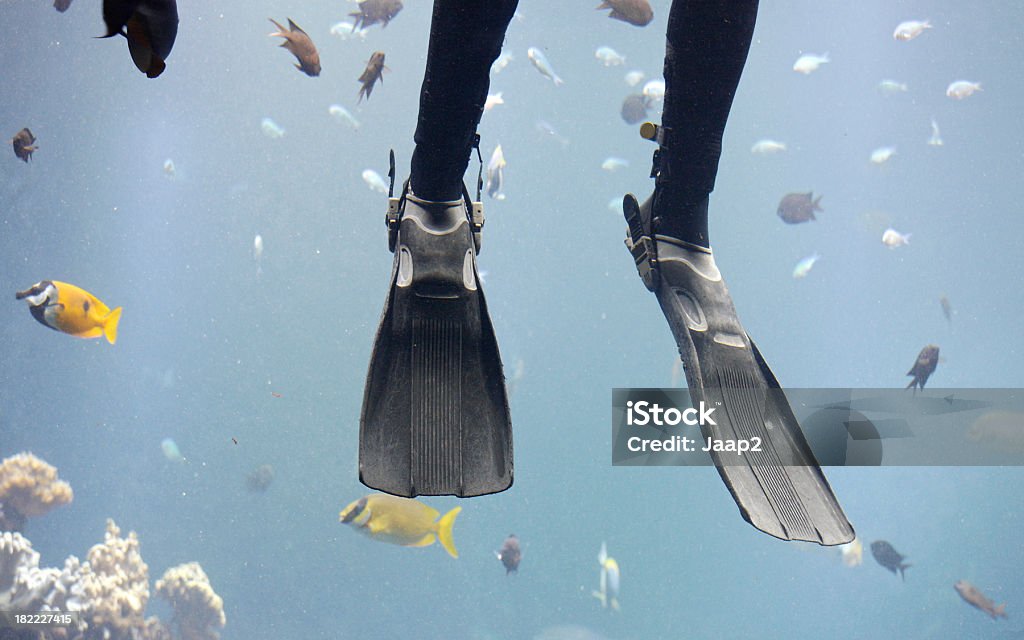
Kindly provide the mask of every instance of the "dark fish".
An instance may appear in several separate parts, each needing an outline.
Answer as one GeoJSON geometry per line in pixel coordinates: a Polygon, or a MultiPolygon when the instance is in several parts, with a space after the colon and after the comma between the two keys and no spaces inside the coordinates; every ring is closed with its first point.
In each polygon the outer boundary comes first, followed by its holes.
{"type": "Polygon", "coordinates": [[[639,27],[645,26],[651,22],[653,18],[653,10],[648,0],[604,0],[597,8],[596,10],[611,9],[610,18],[620,20],[639,27]]]}
{"type": "Polygon", "coordinates": [[[948,322],[952,321],[953,310],[950,302],[947,296],[944,294],[939,298],[940,305],[942,309],[943,314],[948,322]]]}
{"type": "Polygon", "coordinates": [[[635,125],[647,119],[649,102],[648,98],[641,94],[631,94],[624,99],[622,105],[620,114],[624,122],[630,125],[635,125]]]}
{"type": "Polygon", "coordinates": [[[310,77],[317,77],[321,71],[321,66],[318,51],[309,36],[289,18],[289,30],[272,19],[269,19],[279,31],[269,34],[272,37],[278,36],[286,39],[280,46],[285,48],[295,56],[299,62],[295,67],[310,77]]]}
{"type": "Polygon", "coordinates": [[[384,28],[402,9],[404,4],[399,0],[364,0],[359,2],[358,11],[348,14],[355,18],[354,32],[361,27],[365,29],[380,22],[384,28]]]}
{"type": "Polygon", "coordinates": [[[795,193],[786,194],[780,202],[777,211],[779,217],[788,224],[796,224],[816,220],[814,212],[824,210],[820,207],[821,195],[817,199],[813,199],[813,192],[809,192],[805,194],[795,193]]]}
{"type": "Polygon", "coordinates": [[[258,467],[248,474],[245,481],[246,487],[250,492],[265,492],[269,487],[273,481],[274,477],[274,472],[272,466],[267,463],[258,467]]]}
{"type": "Polygon", "coordinates": [[[898,571],[901,577],[905,579],[904,571],[912,565],[903,563],[905,556],[900,554],[886,541],[879,540],[871,543],[871,549],[872,555],[879,564],[890,571],[895,575],[898,571]]]}
{"type": "Polygon", "coordinates": [[[953,586],[962,599],[968,603],[991,616],[994,620],[1000,617],[1007,618],[1005,611],[1005,603],[997,606],[983,594],[972,584],[964,580],[960,580],[953,586]]]}
{"type": "Polygon", "coordinates": [[[72,0],[54,0],[54,8],[59,12],[64,12],[70,7],[72,0]]]}
{"type": "Polygon", "coordinates": [[[496,555],[506,569],[506,574],[517,572],[522,556],[518,538],[515,534],[510,534],[505,540],[500,551],[495,552],[496,555]]]}
{"type": "Polygon", "coordinates": [[[23,128],[13,137],[12,142],[14,152],[17,157],[26,163],[30,161],[32,154],[39,148],[35,145],[36,139],[28,128],[23,128]]]}
{"type": "Polygon", "coordinates": [[[936,369],[939,359],[939,346],[929,344],[925,346],[920,352],[914,364],[907,374],[914,377],[906,388],[908,389],[916,387],[922,389],[924,388],[927,381],[936,369]]]}
{"type": "Polygon", "coordinates": [[[103,17],[107,27],[105,38],[120,34],[126,37],[132,59],[137,68],[151,78],[158,77],[164,70],[166,66],[165,62],[171,51],[175,42],[179,21],[175,0],[104,0],[103,9],[103,17]]]}
{"type": "Polygon", "coordinates": [[[364,96],[369,99],[375,84],[378,80],[382,82],[382,74],[384,69],[385,53],[378,51],[373,53],[365,69],[358,80],[362,85],[359,94],[359,98],[357,102],[361,102],[364,96]]]}

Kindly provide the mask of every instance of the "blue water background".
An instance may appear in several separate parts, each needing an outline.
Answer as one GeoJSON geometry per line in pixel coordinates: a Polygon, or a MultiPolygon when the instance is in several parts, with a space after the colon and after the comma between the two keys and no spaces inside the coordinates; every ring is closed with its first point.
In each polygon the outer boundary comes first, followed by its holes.
{"type": "MultiPolygon", "coordinates": [[[[462,504],[455,531],[457,562],[439,548],[407,549],[370,541],[336,522],[341,507],[367,493],[355,474],[358,418],[369,352],[392,267],[383,229],[384,199],[359,179],[366,167],[386,175],[389,147],[407,176],[430,21],[430,2],[411,0],[390,26],[344,42],[328,33],[354,4],[181,1],[179,37],[163,77],[150,81],[133,69],[123,39],[102,40],[99,3],[79,0],[63,15],[41,0],[2,0],[0,133],[31,127],[41,147],[29,166],[0,153],[0,158],[0,397],[0,457],[29,449],[57,466],[76,491],[73,504],[30,523],[27,533],[50,566],[101,541],[106,517],[139,534],[152,581],[181,561],[200,561],[226,605],[225,640],[276,638],[533,638],[548,626],[578,623],[607,638],[751,637],[876,638],[1017,637],[1023,593],[1021,469],[829,469],[831,484],[862,540],[887,539],[913,563],[904,583],[865,557],[862,567],[845,568],[835,551],[776,541],[745,524],[713,469],[612,469],[610,462],[610,388],[671,385],[675,347],[654,298],[644,290],[622,245],[625,223],[607,204],[627,191],[648,195],[651,146],[618,117],[628,69],[660,76],[668,2],[655,2],[655,21],[643,30],[608,19],[589,2],[522,2],[505,43],[516,59],[491,81],[506,101],[483,117],[483,159],[500,142],[508,162],[505,201],[489,201],[481,268],[507,371],[523,363],[512,399],[517,483],[508,493],[468,501],[423,499],[443,511],[462,504]],[[36,324],[12,293],[44,278],[74,282],[124,312],[117,346],[60,335],[36,324]],[[293,18],[319,46],[324,72],[316,80],[298,73],[266,18],[293,18]],[[621,614],[605,613],[594,598],[602,540],[622,567],[621,614]],[[961,602],[951,586],[967,578],[1008,609],[1010,620],[995,622],[961,602]],[[374,50],[385,50],[389,69],[369,100],[357,105],[358,75],[374,50]],[[492,553],[510,531],[520,536],[525,554],[519,575],[507,578],[492,553]],[[245,491],[244,476],[261,463],[274,466],[276,480],[264,495],[245,491]],[[566,84],[557,88],[529,65],[527,47],[541,47],[566,84]],[[363,124],[356,133],[328,116],[332,102],[348,107],[363,124]],[[601,44],[625,54],[627,66],[604,68],[593,56],[601,44]],[[159,446],[165,436],[175,439],[188,462],[168,462],[159,446]],[[629,159],[630,166],[610,175],[599,167],[607,155],[629,159]],[[259,131],[268,116],[287,131],[275,141],[259,131]],[[256,233],[266,243],[260,266],[251,255],[256,233]],[[537,129],[540,119],[553,125],[566,143],[537,129]],[[178,169],[173,181],[161,169],[169,157],[178,169]]],[[[900,386],[921,346],[939,344],[944,358],[930,384],[946,387],[1017,387],[1024,383],[1021,346],[1022,124],[1021,4],[881,1],[865,3],[765,2],[726,136],[712,212],[711,239],[743,320],[783,384],[790,386],[900,386]],[[818,222],[784,226],[774,212],[784,193],[812,191],[824,196],[818,222]],[[892,40],[897,22],[928,18],[935,28],[909,43],[892,40]],[[827,52],[832,61],[806,78],[790,70],[799,54],[827,52]],[[983,91],[961,102],[945,97],[945,87],[958,78],[982,82],[983,91]],[[751,154],[750,146],[764,136],[786,141],[788,151],[768,158],[751,154]],[[879,239],[888,225],[912,235],[910,245],[891,251],[879,239]],[[805,279],[789,275],[799,259],[817,251],[822,257],[805,279]],[[908,83],[909,92],[884,96],[875,87],[885,77],[908,83]],[[879,168],[867,158],[879,146],[895,146],[896,156],[879,168]],[[943,148],[927,146],[933,116],[942,128],[943,148]],[[957,313],[947,323],[937,302],[944,293],[957,313]]],[[[170,619],[155,595],[149,610],[170,619]]]]}

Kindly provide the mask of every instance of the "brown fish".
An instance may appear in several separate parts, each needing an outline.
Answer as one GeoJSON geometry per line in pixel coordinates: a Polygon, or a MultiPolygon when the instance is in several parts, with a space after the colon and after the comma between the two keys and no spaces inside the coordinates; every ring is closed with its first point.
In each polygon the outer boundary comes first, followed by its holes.
{"type": "Polygon", "coordinates": [[[28,128],[23,128],[13,137],[12,142],[14,152],[17,157],[26,163],[30,161],[32,154],[39,148],[35,145],[36,139],[28,128]]]}
{"type": "Polygon", "coordinates": [[[653,10],[648,0],[604,0],[597,8],[596,10],[611,9],[610,18],[620,20],[639,27],[645,26],[651,22],[653,18],[653,10]]]}
{"type": "Polygon", "coordinates": [[[175,0],[103,0],[103,16],[107,29],[107,38],[117,35],[124,35],[128,42],[130,54],[136,67],[150,78],[157,78],[166,68],[166,60],[172,50],[176,37],[179,19],[175,0]]]}
{"type": "Polygon", "coordinates": [[[269,34],[272,38],[278,36],[286,39],[280,46],[285,48],[295,56],[299,62],[295,67],[302,72],[311,77],[320,75],[321,69],[319,54],[314,44],[309,36],[289,18],[289,29],[285,28],[274,20],[269,19],[279,31],[269,34]]]}
{"type": "Polygon", "coordinates": [[[365,29],[380,22],[384,28],[403,8],[403,3],[399,0],[364,0],[359,2],[358,11],[348,14],[355,18],[353,32],[361,27],[365,29]]]}
{"type": "Polygon", "coordinates": [[[1005,603],[997,606],[983,594],[972,584],[964,580],[960,580],[953,586],[964,601],[984,612],[991,616],[994,620],[1000,617],[1007,618],[1005,611],[1005,603]]]}
{"type": "Polygon", "coordinates": [[[517,572],[522,556],[518,538],[515,534],[510,534],[505,540],[500,551],[494,553],[506,569],[506,575],[513,572],[517,572]]]}
{"type": "Polygon", "coordinates": [[[357,102],[360,102],[364,96],[369,99],[375,84],[379,79],[382,84],[382,74],[384,69],[385,53],[378,51],[373,53],[365,69],[358,80],[362,85],[359,94],[359,98],[357,102]]]}
{"type": "Polygon", "coordinates": [[[54,8],[59,12],[64,12],[70,7],[72,0],[54,0],[54,8]]]}
{"type": "Polygon", "coordinates": [[[904,570],[912,565],[902,562],[906,558],[894,549],[891,544],[883,540],[879,540],[871,543],[870,548],[873,556],[878,563],[883,567],[891,571],[894,575],[898,572],[901,577],[905,580],[904,570]]]}
{"type": "Polygon", "coordinates": [[[907,374],[914,377],[906,388],[908,389],[916,387],[922,389],[929,378],[935,371],[939,360],[939,346],[928,344],[920,352],[914,364],[907,374]]]}
{"type": "Polygon", "coordinates": [[[621,109],[620,114],[623,121],[630,125],[634,125],[643,121],[649,116],[647,111],[649,104],[648,98],[640,94],[631,94],[624,99],[621,109]]]}
{"type": "Polygon", "coordinates": [[[813,199],[813,192],[809,192],[805,194],[795,193],[786,194],[780,202],[777,211],[779,217],[788,224],[796,224],[816,220],[814,212],[824,210],[820,207],[821,195],[817,199],[813,199]]]}
{"type": "Polygon", "coordinates": [[[272,483],[274,478],[274,471],[271,465],[264,464],[251,471],[246,478],[245,483],[248,491],[261,493],[266,491],[272,483]]]}

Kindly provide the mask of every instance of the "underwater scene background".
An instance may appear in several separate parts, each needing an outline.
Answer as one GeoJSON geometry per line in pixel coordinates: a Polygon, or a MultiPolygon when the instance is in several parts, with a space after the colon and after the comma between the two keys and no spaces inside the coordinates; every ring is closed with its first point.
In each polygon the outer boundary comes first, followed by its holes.
{"type": "MultiPolygon", "coordinates": [[[[366,168],[386,176],[388,148],[396,150],[399,182],[407,176],[432,10],[427,0],[410,0],[392,23],[343,40],[329,31],[357,6],[346,2],[179,2],[180,32],[163,76],[150,81],[134,69],[122,38],[103,40],[100,2],[77,0],[62,14],[42,0],[0,0],[7,35],[0,40],[0,134],[30,127],[40,146],[29,164],[0,154],[0,366],[0,459],[28,450],[55,466],[74,490],[74,502],[28,522],[24,533],[49,567],[102,541],[107,519],[137,534],[152,582],[171,566],[197,560],[224,603],[222,638],[539,638],[818,637],[995,638],[1020,636],[1024,518],[1020,468],[827,468],[829,481],[865,547],[863,564],[845,567],[837,550],[775,540],[747,526],[712,468],[612,468],[608,422],[612,388],[680,386],[675,343],[623,244],[625,221],[608,203],[629,191],[647,197],[652,146],[619,118],[630,69],[660,78],[669,2],[653,2],[655,20],[643,29],[609,19],[589,2],[521,2],[504,47],[515,59],[491,81],[505,101],[484,114],[479,130],[484,163],[499,142],[507,160],[504,201],[485,198],[487,221],[479,263],[511,390],[517,476],[509,492],[470,500],[422,498],[441,512],[463,506],[454,528],[457,561],[436,545],[421,550],[381,544],[338,524],[339,510],[368,492],[357,477],[358,418],[369,352],[392,269],[383,220],[387,201],[360,178],[366,168]],[[46,278],[72,282],[124,311],[116,346],[43,330],[12,294],[46,278]],[[294,19],[318,45],[323,69],[318,79],[299,74],[271,37],[268,19],[294,19]],[[596,598],[602,541],[621,566],[620,612],[604,611],[596,598]],[[961,601],[952,585],[963,578],[1006,607],[1009,619],[994,621],[961,601]],[[875,563],[866,546],[886,539],[912,563],[903,582],[875,563]],[[386,51],[388,69],[371,97],[357,104],[358,77],[373,51],[386,51]],[[524,554],[518,574],[508,575],[493,554],[511,531],[520,537],[524,554]],[[526,48],[540,47],[565,84],[557,87],[529,64],[526,48]],[[246,478],[264,464],[273,468],[269,486],[253,492],[246,478]],[[593,54],[604,45],[627,57],[623,66],[604,66],[593,54]],[[359,121],[357,130],[328,114],[331,104],[342,105],[359,121]],[[260,130],[265,117],[285,132],[274,138],[260,130]],[[601,167],[608,156],[629,162],[611,173],[601,167]],[[170,437],[181,456],[161,450],[170,437]]],[[[878,1],[864,3],[764,2],[731,117],[711,210],[711,240],[741,317],[783,385],[793,387],[896,387],[925,344],[940,345],[943,357],[929,387],[1020,387],[1024,382],[1020,333],[1023,136],[1022,4],[878,1]],[[790,226],[778,219],[775,208],[786,193],[823,195],[816,222],[790,226]],[[928,18],[933,28],[908,43],[894,40],[891,30],[903,20],[928,18]],[[961,101],[945,96],[947,84],[963,79],[981,83],[983,90],[961,101]],[[828,52],[829,62],[807,76],[792,71],[797,57],[828,52]],[[908,245],[889,248],[880,239],[887,227],[913,234],[908,245]],[[750,152],[764,138],[783,141],[787,150],[769,156],[750,152]],[[806,277],[791,276],[799,259],[821,254],[806,277]],[[941,127],[943,146],[928,145],[932,119],[941,127]],[[896,149],[884,164],[868,159],[881,146],[896,149]],[[879,91],[883,79],[906,83],[906,91],[879,91]],[[938,301],[945,294],[953,311],[948,321],[938,301]]],[[[153,595],[147,611],[170,621],[169,606],[153,595]]]]}

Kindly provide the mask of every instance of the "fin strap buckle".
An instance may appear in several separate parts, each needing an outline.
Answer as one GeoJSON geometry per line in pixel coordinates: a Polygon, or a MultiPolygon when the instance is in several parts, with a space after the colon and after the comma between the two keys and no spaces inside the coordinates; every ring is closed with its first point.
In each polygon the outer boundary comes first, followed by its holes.
{"type": "Polygon", "coordinates": [[[398,234],[402,216],[401,207],[401,198],[388,197],[388,208],[385,217],[385,222],[388,229],[388,244],[390,252],[394,253],[398,238],[398,234]]]}
{"type": "Polygon", "coordinates": [[[625,241],[625,245],[632,255],[639,275],[645,286],[650,291],[656,291],[660,283],[660,274],[657,256],[657,248],[654,238],[645,229],[637,200],[632,194],[628,194],[624,197],[623,204],[624,216],[628,225],[628,233],[625,241]]]}

